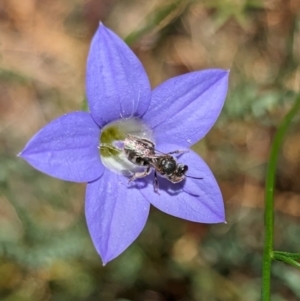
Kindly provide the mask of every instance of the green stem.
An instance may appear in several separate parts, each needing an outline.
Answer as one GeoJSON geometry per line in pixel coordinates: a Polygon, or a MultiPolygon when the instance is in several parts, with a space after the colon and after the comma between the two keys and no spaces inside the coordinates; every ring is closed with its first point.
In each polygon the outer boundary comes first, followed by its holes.
{"type": "Polygon", "coordinates": [[[273,247],[274,225],[274,189],[276,166],[278,158],[280,148],[282,144],[283,139],[290,124],[293,118],[296,114],[300,108],[300,96],[298,96],[294,105],[289,112],[285,117],[279,127],[275,135],[271,148],[270,156],[267,171],[266,180],[265,203],[265,231],[264,250],[263,254],[262,277],[262,284],[261,301],[270,301],[271,291],[271,264],[273,257],[273,247]]]}
{"type": "Polygon", "coordinates": [[[290,258],[294,260],[300,260],[300,253],[294,253],[282,251],[275,251],[273,252],[274,258],[275,260],[277,258],[275,258],[277,255],[284,256],[290,258]]]}
{"type": "Polygon", "coordinates": [[[273,257],[274,260],[281,261],[293,266],[299,269],[300,269],[300,263],[295,260],[292,258],[279,254],[274,254],[273,257]]]}

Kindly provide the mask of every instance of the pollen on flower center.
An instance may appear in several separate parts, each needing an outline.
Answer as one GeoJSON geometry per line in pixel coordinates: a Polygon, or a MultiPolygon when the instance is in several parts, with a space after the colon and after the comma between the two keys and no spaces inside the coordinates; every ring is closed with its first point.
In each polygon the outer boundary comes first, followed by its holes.
{"type": "Polygon", "coordinates": [[[116,173],[121,174],[128,176],[137,171],[141,170],[142,168],[130,162],[127,158],[123,150],[123,142],[127,134],[143,138],[145,138],[149,140],[154,141],[153,133],[151,129],[144,123],[140,119],[136,118],[129,118],[127,119],[121,119],[114,122],[110,123],[104,127],[101,133],[100,138],[100,154],[103,165],[110,170],[116,173]]]}

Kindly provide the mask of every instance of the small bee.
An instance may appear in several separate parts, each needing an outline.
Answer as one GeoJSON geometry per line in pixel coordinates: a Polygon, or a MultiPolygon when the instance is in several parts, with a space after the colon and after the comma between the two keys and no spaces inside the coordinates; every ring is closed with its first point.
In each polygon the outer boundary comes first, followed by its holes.
{"type": "Polygon", "coordinates": [[[178,183],[182,181],[187,177],[198,179],[203,179],[201,178],[197,178],[185,175],[188,170],[188,166],[177,162],[171,154],[182,154],[188,151],[182,150],[178,150],[167,153],[162,153],[155,149],[155,144],[151,141],[147,139],[134,136],[128,134],[125,138],[123,146],[123,150],[128,160],[135,165],[145,167],[144,171],[134,173],[129,180],[129,183],[139,178],[142,178],[150,174],[152,167],[154,170],[154,190],[157,194],[159,187],[157,173],[164,177],[173,183],[178,183]]]}
{"type": "MultiPolygon", "coordinates": [[[[157,173],[158,173],[173,183],[178,183],[182,181],[187,177],[186,173],[188,170],[188,166],[177,162],[171,154],[181,154],[187,151],[177,150],[172,152],[166,153],[162,153],[156,150],[153,142],[147,139],[143,138],[139,138],[135,136],[131,135],[126,135],[123,148],[126,155],[129,161],[137,165],[141,166],[145,166],[147,168],[142,172],[135,172],[128,182],[134,181],[135,179],[142,178],[150,174],[152,167],[154,170],[154,191],[158,193],[158,180],[157,173]]],[[[203,179],[201,178],[195,178],[198,179],[203,179]]]]}

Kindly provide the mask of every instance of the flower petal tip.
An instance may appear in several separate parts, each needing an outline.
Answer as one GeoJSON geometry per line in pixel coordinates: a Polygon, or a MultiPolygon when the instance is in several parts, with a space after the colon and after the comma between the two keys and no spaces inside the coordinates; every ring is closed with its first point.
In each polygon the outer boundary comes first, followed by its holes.
{"type": "MultiPolygon", "coordinates": [[[[27,145],[23,150],[19,152],[16,156],[23,159],[27,161],[27,156],[28,154],[27,149],[27,145]]],[[[30,153],[29,154],[30,156],[30,153]]]]}
{"type": "Polygon", "coordinates": [[[229,69],[222,69],[222,74],[223,72],[224,76],[229,77],[230,71],[229,69]]]}
{"type": "Polygon", "coordinates": [[[227,224],[225,217],[225,214],[224,209],[219,211],[222,211],[220,212],[214,212],[215,214],[215,218],[214,223],[223,223],[227,224]]]}
{"type": "Polygon", "coordinates": [[[216,217],[209,222],[207,223],[216,224],[227,224],[227,223],[224,216],[223,217],[217,216],[219,217],[216,217]]]}
{"type": "Polygon", "coordinates": [[[102,21],[99,21],[99,29],[97,30],[106,31],[107,31],[107,27],[104,25],[102,21]]]}
{"type": "Polygon", "coordinates": [[[230,74],[230,70],[228,69],[211,69],[216,71],[216,73],[219,73],[219,79],[223,79],[224,78],[228,79],[230,74]]]}
{"type": "Polygon", "coordinates": [[[120,255],[119,253],[118,255],[112,256],[104,256],[100,255],[102,262],[102,266],[104,267],[111,261],[120,255]]]}
{"type": "Polygon", "coordinates": [[[28,162],[28,154],[26,153],[26,149],[23,150],[16,155],[17,157],[22,159],[26,161],[30,164],[30,162],[28,162]]]}

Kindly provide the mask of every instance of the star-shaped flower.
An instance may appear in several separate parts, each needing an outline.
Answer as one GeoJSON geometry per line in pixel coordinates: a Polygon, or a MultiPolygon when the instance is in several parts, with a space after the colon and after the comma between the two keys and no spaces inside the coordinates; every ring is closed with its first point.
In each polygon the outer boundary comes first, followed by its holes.
{"type": "Polygon", "coordinates": [[[90,112],[74,112],[63,115],[42,128],[28,143],[19,155],[37,169],[51,176],[74,182],[87,182],[86,201],[85,209],[88,228],[94,244],[104,264],[121,254],[140,234],[148,217],[150,204],[171,215],[195,222],[210,223],[225,222],[223,201],[219,187],[210,169],[200,157],[191,150],[181,155],[177,160],[189,167],[187,175],[202,179],[188,178],[177,184],[172,183],[167,179],[159,177],[159,194],[154,191],[152,183],[153,174],[128,184],[128,178],[121,173],[128,168],[125,161],[120,158],[122,154],[104,147],[100,151],[99,146],[112,145],[114,141],[123,140],[126,134],[150,135],[155,142],[155,147],[161,152],[167,153],[171,151],[186,149],[206,135],[216,121],[224,104],[228,85],[228,71],[217,69],[192,72],[168,80],[151,91],[150,85],[145,70],[135,55],[123,41],[101,23],[92,41],[87,63],[87,95],[90,112]]]}

